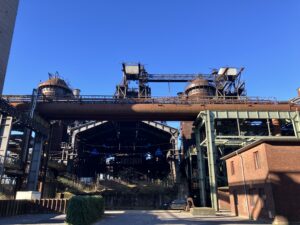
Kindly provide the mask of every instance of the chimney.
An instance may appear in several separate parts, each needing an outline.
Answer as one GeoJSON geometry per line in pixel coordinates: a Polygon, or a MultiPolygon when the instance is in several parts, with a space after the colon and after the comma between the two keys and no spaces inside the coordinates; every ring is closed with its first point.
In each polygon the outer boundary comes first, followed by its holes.
{"type": "Polygon", "coordinates": [[[300,86],[297,90],[298,91],[298,95],[300,98],[300,86]]]}

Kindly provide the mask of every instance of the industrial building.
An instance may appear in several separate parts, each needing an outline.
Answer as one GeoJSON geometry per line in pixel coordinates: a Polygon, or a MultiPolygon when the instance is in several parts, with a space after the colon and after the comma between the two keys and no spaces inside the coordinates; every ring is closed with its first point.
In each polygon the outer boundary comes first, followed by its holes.
{"type": "Polygon", "coordinates": [[[276,138],[278,139],[263,139],[259,140],[225,156],[221,159],[226,160],[230,197],[231,210],[234,215],[246,217],[257,220],[265,220],[280,224],[281,223],[296,222],[300,222],[300,214],[299,201],[300,191],[299,187],[300,183],[300,168],[299,164],[300,156],[300,139],[276,138]]]}
{"type": "Polygon", "coordinates": [[[6,73],[7,67],[10,51],[15,24],[19,0],[0,0],[0,94],[2,94],[5,77],[6,73]]]}
{"type": "MultiPolygon", "coordinates": [[[[19,154],[14,154],[8,144],[4,145],[5,149],[2,177],[15,184],[15,190],[40,190],[46,195],[50,193],[49,187],[56,187],[53,183],[60,177],[65,175],[77,182],[98,182],[102,180],[132,182],[136,185],[146,182],[172,185],[177,191],[177,199],[188,195],[193,198],[196,206],[210,206],[218,211],[218,188],[228,186],[226,167],[222,157],[261,139],[300,138],[299,96],[284,102],[272,98],[251,98],[246,95],[246,86],[242,78],[243,68],[224,67],[205,74],[165,74],[149,73],[142,64],[123,64],[122,79],[111,96],[80,95],[80,90],[71,88],[58,74],[50,74],[48,80],[39,84],[32,94],[19,96],[11,95],[3,96],[3,107],[10,107],[18,113],[29,112],[26,125],[20,124],[19,135],[22,139],[19,154]],[[178,96],[168,97],[153,97],[150,84],[154,82],[183,82],[187,84],[178,96]],[[16,165],[21,164],[19,173],[8,173],[7,159],[12,158],[16,165]],[[167,125],[166,121],[181,121],[180,131],[167,125]],[[178,137],[182,139],[178,146],[178,137]],[[31,135],[33,130],[37,135],[31,135]]],[[[14,125],[4,132],[15,134],[11,130],[17,129],[14,125]]],[[[16,116],[11,120],[18,121],[16,116]]]]}
{"type": "Polygon", "coordinates": [[[38,191],[45,197],[55,197],[58,191],[62,195],[67,191],[83,194],[78,189],[87,187],[105,196],[107,207],[122,209],[127,208],[159,208],[163,202],[191,197],[197,207],[210,207],[217,211],[231,207],[231,211],[236,215],[254,219],[272,220],[276,222],[299,221],[299,203],[300,117],[300,87],[296,97],[285,101],[279,101],[275,98],[264,98],[247,96],[246,83],[242,78],[244,68],[226,67],[214,69],[207,73],[178,74],[174,73],[164,74],[148,72],[142,63],[123,63],[121,81],[110,96],[96,95],[81,95],[79,87],[74,88],[57,73],[53,74],[49,73],[49,78],[39,84],[27,95],[2,95],[3,88],[19,0],[0,0],[0,190],[0,194],[13,199],[18,191],[38,191]],[[151,83],[179,83],[186,83],[184,90],[178,90],[178,95],[169,97],[153,97],[151,83]],[[168,121],[179,121],[180,130],[168,125],[168,121]]]}

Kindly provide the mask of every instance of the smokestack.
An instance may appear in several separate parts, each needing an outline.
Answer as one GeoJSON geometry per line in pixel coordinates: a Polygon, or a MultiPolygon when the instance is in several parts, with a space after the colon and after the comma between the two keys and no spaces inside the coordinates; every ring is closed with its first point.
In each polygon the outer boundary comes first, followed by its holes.
{"type": "Polygon", "coordinates": [[[20,0],[0,0],[0,41],[1,45],[0,58],[0,94],[2,94],[5,77],[6,73],[7,65],[9,58],[10,49],[12,41],[13,34],[15,23],[17,12],[19,1],[20,0]]]}

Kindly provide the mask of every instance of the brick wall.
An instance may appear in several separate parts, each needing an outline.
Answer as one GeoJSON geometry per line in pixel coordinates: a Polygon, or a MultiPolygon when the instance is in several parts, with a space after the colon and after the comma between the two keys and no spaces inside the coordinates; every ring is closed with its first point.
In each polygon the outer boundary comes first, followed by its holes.
{"type": "Polygon", "coordinates": [[[276,215],[283,217],[291,221],[300,221],[300,146],[283,144],[273,145],[268,144],[266,149],[269,166],[270,173],[269,178],[272,184],[272,188],[273,192],[276,211],[276,215]]]}
{"type": "Polygon", "coordinates": [[[299,143],[289,142],[267,142],[258,145],[241,153],[226,160],[228,178],[230,194],[230,201],[232,214],[236,214],[243,217],[248,217],[248,210],[252,219],[258,219],[274,221],[288,220],[291,221],[300,221],[300,209],[299,205],[300,199],[300,147],[299,143]],[[255,160],[255,152],[258,152],[259,167],[255,160]],[[243,177],[242,162],[244,170],[244,180],[243,177]]]}
{"type": "Polygon", "coordinates": [[[231,210],[232,214],[244,217],[249,217],[253,219],[260,219],[269,220],[274,214],[274,203],[272,198],[266,198],[266,195],[272,195],[272,189],[268,181],[268,176],[269,172],[268,167],[267,157],[264,143],[244,152],[239,156],[235,156],[227,160],[226,161],[230,195],[231,210]],[[259,168],[256,168],[255,163],[254,154],[258,154],[258,160],[259,168]],[[234,174],[232,174],[232,162],[234,167],[234,174]],[[242,164],[244,169],[244,179],[243,176],[242,164]]]}
{"type": "Polygon", "coordinates": [[[226,190],[222,189],[218,189],[218,193],[217,191],[218,196],[218,200],[219,210],[229,210],[229,211],[231,210],[230,201],[230,196],[229,189],[226,190]]]}

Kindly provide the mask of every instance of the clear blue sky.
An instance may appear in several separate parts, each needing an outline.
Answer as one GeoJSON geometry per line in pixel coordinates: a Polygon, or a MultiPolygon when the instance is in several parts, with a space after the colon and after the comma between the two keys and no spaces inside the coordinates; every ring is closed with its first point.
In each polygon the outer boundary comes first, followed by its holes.
{"type": "MultiPolygon", "coordinates": [[[[29,94],[39,81],[47,79],[47,73],[57,71],[71,83],[72,87],[82,89],[82,94],[113,94],[116,85],[121,79],[121,63],[125,61],[132,62],[141,62],[146,64],[148,71],[152,73],[189,73],[198,72],[209,73],[210,69],[228,65],[229,66],[245,66],[244,78],[249,96],[273,96],[279,99],[287,99],[296,95],[296,88],[300,86],[300,0],[293,0],[180,0],[24,0],[20,0],[20,4],[7,74],[4,94],[29,94]]],[[[169,91],[168,84],[154,86],[153,95],[172,95],[179,91],[177,85],[171,84],[169,91]]]]}

